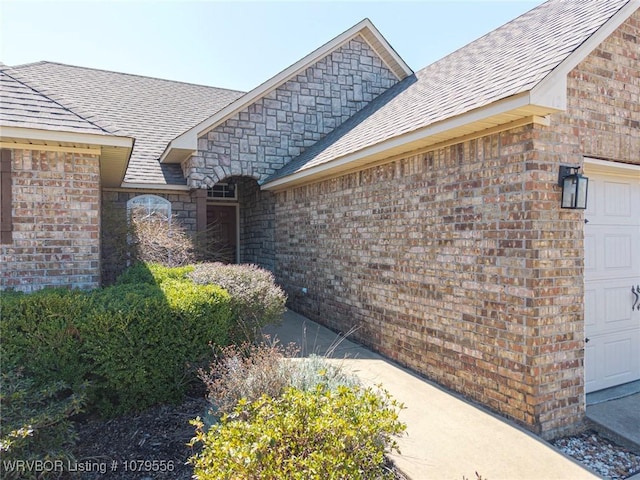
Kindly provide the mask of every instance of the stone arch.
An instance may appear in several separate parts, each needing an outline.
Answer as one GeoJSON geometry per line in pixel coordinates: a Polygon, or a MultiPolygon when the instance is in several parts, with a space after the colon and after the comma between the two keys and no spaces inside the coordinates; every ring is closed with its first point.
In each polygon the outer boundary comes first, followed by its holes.
{"type": "Polygon", "coordinates": [[[215,166],[210,173],[206,174],[195,186],[193,181],[189,182],[191,186],[197,188],[210,188],[220,182],[233,177],[240,177],[251,178],[260,184],[266,179],[268,175],[261,175],[255,172],[251,163],[247,162],[234,162],[232,161],[230,166],[215,166]]]}

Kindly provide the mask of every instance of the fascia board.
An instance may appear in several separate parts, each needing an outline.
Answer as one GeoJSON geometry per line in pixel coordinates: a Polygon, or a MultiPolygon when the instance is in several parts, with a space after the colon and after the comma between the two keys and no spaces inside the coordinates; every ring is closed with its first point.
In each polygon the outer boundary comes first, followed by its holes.
{"type": "Polygon", "coordinates": [[[0,138],[10,139],[33,140],[66,144],[75,144],[105,146],[128,148],[133,148],[134,139],[129,137],[86,133],[60,131],[4,126],[0,128],[0,138]]]}
{"type": "MultiPolygon", "coordinates": [[[[303,170],[285,177],[279,178],[262,185],[261,189],[268,190],[283,188],[288,184],[298,182],[304,179],[310,180],[314,177],[328,174],[334,170],[345,168],[350,164],[356,164],[370,158],[380,157],[384,152],[406,146],[407,151],[411,151],[410,145],[457,128],[497,115],[532,106],[529,92],[525,92],[440,122],[428,126],[419,130],[387,140],[323,164],[303,170]]],[[[544,106],[550,114],[558,110],[544,106]]],[[[542,111],[537,113],[542,116],[542,111]]]]}

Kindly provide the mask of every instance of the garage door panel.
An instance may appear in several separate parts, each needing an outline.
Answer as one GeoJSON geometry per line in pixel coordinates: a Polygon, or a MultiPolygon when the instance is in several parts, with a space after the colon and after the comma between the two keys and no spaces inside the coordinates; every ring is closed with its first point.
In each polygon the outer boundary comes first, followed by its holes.
{"type": "Polygon", "coordinates": [[[585,297],[585,328],[591,331],[597,331],[597,319],[603,317],[603,312],[598,312],[598,300],[597,296],[598,292],[597,290],[593,288],[585,289],[584,299],[585,297]]]}
{"type": "Polygon", "coordinates": [[[590,280],[607,279],[613,276],[620,279],[625,278],[637,278],[640,271],[640,248],[636,247],[640,244],[640,227],[627,226],[586,225],[585,230],[584,244],[585,252],[585,274],[590,280]]]}
{"type": "Polygon", "coordinates": [[[631,205],[631,187],[629,183],[609,181],[604,181],[604,214],[608,217],[613,217],[613,219],[620,221],[621,216],[623,220],[631,217],[632,208],[631,205]]]}
{"type": "Polygon", "coordinates": [[[596,257],[597,239],[595,233],[585,233],[584,242],[585,256],[585,260],[584,264],[585,272],[590,271],[596,271],[598,266],[596,257]]]}
{"type": "Polygon", "coordinates": [[[598,365],[602,365],[602,361],[598,361],[597,355],[598,353],[597,344],[591,341],[585,345],[585,364],[591,367],[585,369],[585,390],[590,391],[597,389],[597,379],[602,376],[598,371],[598,365]]]}
{"type": "Polygon", "coordinates": [[[598,390],[633,381],[638,379],[640,374],[640,356],[639,351],[636,347],[640,341],[640,332],[635,329],[630,331],[623,331],[617,333],[590,337],[585,349],[585,362],[590,367],[585,369],[585,387],[587,392],[598,390]]]}
{"type": "Polygon", "coordinates": [[[629,329],[640,326],[639,322],[631,308],[633,304],[633,295],[629,286],[622,286],[619,281],[612,280],[608,281],[592,282],[585,285],[584,301],[585,313],[585,330],[588,336],[599,335],[614,329],[629,329]]]}
{"type": "Polygon", "coordinates": [[[615,233],[604,235],[604,269],[628,269],[632,268],[632,256],[631,254],[632,234],[615,233]]]}
{"type": "Polygon", "coordinates": [[[633,306],[631,289],[623,287],[617,287],[613,288],[608,288],[604,290],[604,311],[608,313],[605,317],[605,328],[630,328],[632,325],[632,313],[631,306],[633,306]],[[622,325],[625,321],[628,325],[622,325]]]}
{"type": "Polygon", "coordinates": [[[637,224],[637,218],[638,214],[636,205],[640,202],[640,193],[634,184],[633,179],[622,179],[618,177],[609,178],[605,177],[591,176],[589,182],[589,196],[587,208],[585,212],[586,216],[590,223],[605,225],[632,225],[637,224]]]}
{"type": "Polygon", "coordinates": [[[634,347],[640,339],[637,331],[629,331],[605,336],[603,340],[604,358],[604,380],[610,385],[618,383],[625,383],[637,379],[639,365],[638,350],[634,347]]]}
{"type": "Polygon", "coordinates": [[[640,171],[624,171],[611,167],[612,174],[598,173],[589,174],[589,207],[585,213],[586,224],[584,232],[585,266],[585,335],[589,340],[585,347],[585,389],[589,392],[606,388],[640,379],[640,311],[632,311],[633,297],[631,286],[640,283],[640,190],[640,171]]]}

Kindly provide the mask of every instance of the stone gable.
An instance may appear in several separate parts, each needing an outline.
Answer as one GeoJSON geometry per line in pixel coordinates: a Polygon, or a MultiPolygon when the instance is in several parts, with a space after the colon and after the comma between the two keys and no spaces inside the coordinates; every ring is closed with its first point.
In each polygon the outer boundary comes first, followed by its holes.
{"type": "Polygon", "coordinates": [[[182,165],[190,188],[201,188],[212,186],[222,179],[232,176],[249,176],[261,182],[349,118],[398,81],[395,76],[361,37],[357,36],[307,69],[198,139],[198,153],[182,165]]]}

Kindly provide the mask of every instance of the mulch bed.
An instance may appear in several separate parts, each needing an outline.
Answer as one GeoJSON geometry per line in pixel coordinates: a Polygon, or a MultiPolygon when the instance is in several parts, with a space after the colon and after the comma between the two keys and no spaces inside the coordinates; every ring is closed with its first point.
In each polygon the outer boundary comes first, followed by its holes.
{"type": "Polygon", "coordinates": [[[83,480],[103,479],[154,480],[170,479],[175,480],[187,480],[192,478],[193,468],[185,462],[195,453],[186,445],[194,435],[195,429],[188,421],[206,413],[208,402],[201,396],[188,398],[178,406],[164,405],[154,407],[140,414],[124,416],[109,420],[90,420],[79,424],[77,428],[79,439],[75,453],[77,465],[71,464],[73,469],[84,473],[78,473],[74,476],[83,480]]]}
{"type": "MultiPolygon", "coordinates": [[[[193,468],[185,462],[196,452],[186,445],[194,435],[195,429],[188,421],[199,416],[203,417],[209,405],[202,394],[194,397],[189,397],[180,405],[163,405],[152,408],[140,414],[124,416],[109,420],[88,420],[77,425],[79,440],[75,451],[76,463],[69,464],[74,471],[66,478],[78,478],[82,480],[165,480],[188,480],[192,478],[193,468]]],[[[400,472],[395,471],[397,480],[407,480],[400,472]]],[[[395,470],[391,463],[387,467],[395,470]]]]}

